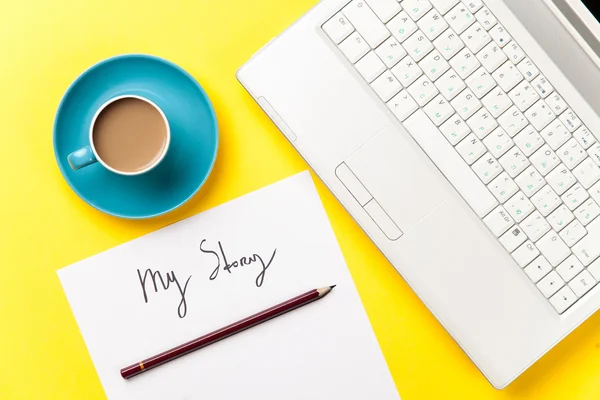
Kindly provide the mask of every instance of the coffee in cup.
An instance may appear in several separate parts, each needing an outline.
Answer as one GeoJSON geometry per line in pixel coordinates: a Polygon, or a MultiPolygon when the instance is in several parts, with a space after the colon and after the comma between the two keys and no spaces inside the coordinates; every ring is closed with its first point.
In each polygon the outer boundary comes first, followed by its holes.
{"type": "Polygon", "coordinates": [[[90,127],[90,145],[83,148],[69,155],[69,163],[73,169],[80,169],[97,161],[111,171],[124,175],[137,175],[148,171],[157,166],[167,153],[170,141],[170,129],[168,121],[162,110],[154,103],[144,97],[129,95],[111,99],[98,109],[90,127]]]}

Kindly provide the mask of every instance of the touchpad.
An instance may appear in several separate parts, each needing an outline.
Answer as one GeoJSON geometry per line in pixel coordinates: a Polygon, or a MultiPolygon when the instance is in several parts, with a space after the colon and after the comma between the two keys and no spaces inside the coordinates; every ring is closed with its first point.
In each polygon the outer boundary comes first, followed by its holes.
{"type": "Polygon", "coordinates": [[[433,169],[428,159],[415,148],[416,144],[405,139],[394,129],[386,128],[344,162],[360,182],[391,218],[401,231],[406,233],[440,205],[444,202],[447,196],[443,177],[433,169]]]}

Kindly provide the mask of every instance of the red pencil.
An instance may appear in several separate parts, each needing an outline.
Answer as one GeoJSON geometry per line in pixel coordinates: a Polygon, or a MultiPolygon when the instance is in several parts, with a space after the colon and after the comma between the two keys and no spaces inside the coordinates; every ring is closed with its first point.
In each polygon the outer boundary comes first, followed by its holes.
{"type": "Polygon", "coordinates": [[[129,366],[121,369],[121,374],[124,379],[128,379],[141,373],[216,342],[271,319],[325,297],[335,286],[333,286],[312,290],[234,323],[202,336],[181,345],[129,366]]]}

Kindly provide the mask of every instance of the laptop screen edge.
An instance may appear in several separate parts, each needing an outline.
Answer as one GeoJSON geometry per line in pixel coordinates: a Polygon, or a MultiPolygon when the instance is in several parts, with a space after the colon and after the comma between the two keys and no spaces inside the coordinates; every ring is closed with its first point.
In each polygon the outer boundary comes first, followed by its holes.
{"type": "Polygon", "coordinates": [[[599,0],[558,0],[557,2],[563,1],[570,6],[573,11],[597,39],[600,42],[600,6],[597,4],[599,0]]]}

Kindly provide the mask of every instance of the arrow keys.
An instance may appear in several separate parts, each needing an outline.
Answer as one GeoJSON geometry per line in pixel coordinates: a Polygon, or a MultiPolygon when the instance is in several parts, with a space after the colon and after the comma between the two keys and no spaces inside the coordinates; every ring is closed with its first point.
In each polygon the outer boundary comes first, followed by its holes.
{"type": "Polygon", "coordinates": [[[548,262],[544,256],[540,256],[533,262],[527,266],[524,270],[531,280],[535,283],[539,282],[542,278],[552,271],[552,266],[548,262]]]}
{"type": "Polygon", "coordinates": [[[563,287],[565,283],[556,271],[552,271],[536,285],[538,288],[546,298],[550,298],[552,296],[557,292],[563,287]]]}
{"type": "Polygon", "coordinates": [[[566,282],[569,282],[577,275],[584,270],[584,266],[581,263],[575,256],[572,255],[568,258],[556,268],[557,271],[560,275],[566,282]]]}
{"type": "Polygon", "coordinates": [[[550,298],[550,302],[559,314],[563,313],[577,301],[577,297],[572,290],[568,287],[564,287],[559,291],[552,297],[550,298]]]}

